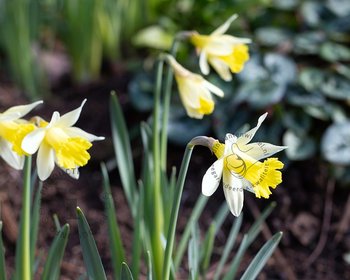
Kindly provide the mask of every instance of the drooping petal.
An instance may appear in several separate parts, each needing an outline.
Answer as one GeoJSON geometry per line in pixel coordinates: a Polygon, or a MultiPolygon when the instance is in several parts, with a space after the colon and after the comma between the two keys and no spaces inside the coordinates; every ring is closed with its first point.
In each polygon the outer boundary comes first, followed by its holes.
{"type": "Polygon", "coordinates": [[[19,170],[23,169],[24,161],[24,156],[20,156],[12,150],[12,144],[0,138],[0,156],[13,168],[17,170],[19,170]]]}
{"type": "Polygon", "coordinates": [[[219,75],[224,81],[230,81],[232,80],[232,76],[230,70],[230,68],[221,60],[215,57],[209,57],[209,62],[211,65],[219,75]]]}
{"type": "Polygon", "coordinates": [[[89,141],[90,142],[96,141],[100,141],[105,139],[105,137],[101,136],[97,136],[89,133],[77,127],[68,127],[70,128],[66,128],[65,131],[70,137],[80,137],[85,139],[89,141]]]}
{"type": "Polygon", "coordinates": [[[227,170],[224,169],[223,176],[223,186],[225,198],[228,204],[230,210],[233,215],[238,217],[242,211],[244,199],[243,187],[242,180],[237,177],[233,175],[227,170]]]}
{"type": "Polygon", "coordinates": [[[203,178],[202,183],[202,194],[206,196],[211,196],[216,190],[221,180],[223,169],[223,159],[218,159],[220,160],[215,161],[211,166],[206,172],[203,178]]]}
{"type": "Polygon", "coordinates": [[[55,164],[55,158],[54,151],[50,146],[43,142],[40,147],[38,152],[37,159],[37,166],[38,176],[41,181],[43,181],[47,179],[51,174],[54,168],[55,164]]]}
{"type": "Polygon", "coordinates": [[[11,114],[16,114],[19,116],[16,118],[20,118],[27,114],[37,106],[43,103],[43,101],[39,101],[26,105],[21,105],[12,107],[7,110],[3,113],[4,115],[11,114]]]}
{"type": "Polygon", "coordinates": [[[206,52],[202,51],[200,54],[199,64],[201,72],[205,75],[208,75],[210,71],[209,66],[207,61],[207,57],[206,52]]]}
{"type": "Polygon", "coordinates": [[[260,160],[271,156],[287,148],[287,146],[277,146],[269,143],[261,142],[257,142],[255,143],[250,143],[246,145],[239,146],[240,150],[256,160],[260,160]]]}
{"type": "Polygon", "coordinates": [[[259,117],[257,125],[253,128],[239,137],[237,140],[237,145],[240,146],[244,145],[250,142],[251,140],[254,136],[256,132],[260,127],[263,122],[266,118],[268,113],[266,113],[259,117]]]}
{"type": "Polygon", "coordinates": [[[67,113],[61,116],[61,118],[57,121],[56,125],[61,126],[70,127],[72,126],[76,123],[79,118],[83,107],[87,100],[88,99],[84,99],[82,103],[78,108],[67,113]]]}
{"type": "Polygon", "coordinates": [[[22,142],[21,147],[23,150],[24,151],[29,154],[33,154],[37,151],[45,136],[46,130],[45,128],[38,128],[30,133],[24,137],[22,142]]]}
{"type": "Polygon", "coordinates": [[[235,14],[233,15],[228,19],[220,26],[210,34],[213,35],[220,35],[225,33],[229,28],[231,24],[234,20],[238,18],[238,16],[239,15],[235,14]]]}
{"type": "Polygon", "coordinates": [[[203,83],[206,88],[211,92],[216,95],[220,97],[223,97],[224,96],[224,92],[218,87],[211,83],[206,80],[203,80],[203,83]]]}

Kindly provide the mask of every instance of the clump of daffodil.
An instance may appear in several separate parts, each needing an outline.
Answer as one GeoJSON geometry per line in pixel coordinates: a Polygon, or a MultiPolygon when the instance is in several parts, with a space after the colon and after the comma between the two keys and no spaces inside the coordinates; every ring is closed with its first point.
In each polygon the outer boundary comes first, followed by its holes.
{"type": "Polygon", "coordinates": [[[227,134],[225,140],[225,145],[216,140],[212,140],[211,148],[218,159],[207,171],[202,182],[202,193],[207,196],[211,196],[217,188],[222,177],[224,194],[229,207],[233,215],[239,216],[242,210],[244,197],[243,191],[244,189],[254,193],[257,198],[268,198],[271,193],[270,188],[276,188],[282,181],[282,176],[279,170],[283,168],[283,163],[276,158],[268,158],[287,147],[281,146],[277,146],[267,143],[258,142],[256,143],[249,143],[268,114],[266,113],[259,118],[257,126],[242,135],[239,138],[231,134],[227,134]]]}
{"type": "Polygon", "coordinates": [[[24,137],[29,133],[35,129],[35,125],[21,118],[27,114],[38,105],[42,103],[42,101],[38,101],[27,105],[14,106],[2,113],[0,113],[0,156],[12,167],[18,170],[23,169],[25,151],[21,147],[21,143],[24,137]]]}
{"type": "Polygon", "coordinates": [[[53,113],[51,120],[47,122],[39,117],[34,118],[38,128],[37,128],[25,136],[22,142],[22,149],[29,154],[33,154],[38,150],[37,163],[38,176],[42,181],[47,179],[54,169],[55,163],[73,177],[78,178],[78,168],[85,165],[90,158],[90,154],[86,151],[92,146],[91,142],[104,139],[104,137],[99,137],[86,132],[79,128],[73,126],[79,118],[82,108],[86,101],[86,98],[82,103],[80,107],[61,116],[57,111],[53,113]]]}
{"type": "Polygon", "coordinates": [[[249,58],[248,48],[247,44],[251,42],[251,40],[247,38],[240,38],[225,34],[224,33],[229,29],[230,25],[237,17],[237,15],[233,15],[222,25],[209,35],[202,35],[196,32],[195,32],[190,36],[190,40],[195,47],[196,47],[200,57],[199,65],[202,73],[206,75],[209,74],[209,67],[208,62],[220,76],[224,81],[229,81],[233,78],[230,72],[234,73],[238,73],[242,70],[245,63],[249,58]]]}
{"type": "Polygon", "coordinates": [[[200,75],[193,73],[186,69],[182,66],[171,56],[167,54],[167,59],[174,72],[175,77],[180,95],[181,100],[185,108],[188,115],[193,118],[202,119],[204,115],[210,114],[213,112],[215,105],[211,92],[223,98],[224,94],[222,90],[206,80],[200,75]]]}

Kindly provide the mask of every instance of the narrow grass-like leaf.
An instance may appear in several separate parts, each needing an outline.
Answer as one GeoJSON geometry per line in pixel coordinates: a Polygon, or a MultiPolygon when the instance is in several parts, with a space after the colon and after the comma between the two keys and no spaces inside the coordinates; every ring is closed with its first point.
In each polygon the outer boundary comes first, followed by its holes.
{"type": "Polygon", "coordinates": [[[225,278],[223,279],[226,280],[234,279],[236,275],[239,265],[244,254],[247,249],[250,245],[255,239],[261,230],[261,226],[265,220],[267,218],[274,208],[276,204],[275,202],[272,202],[262,213],[260,217],[255,221],[249,230],[247,234],[245,234],[238,251],[233,261],[230,266],[229,273],[227,273],[225,278]]]}
{"type": "Polygon", "coordinates": [[[253,242],[261,230],[261,226],[266,219],[271,213],[275,207],[276,206],[276,202],[272,202],[271,204],[266,207],[258,219],[252,225],[247,233],[247,242],[248,246],[253,242]]]}
{"type": "Polygon", "coordinates": [[[80,243],[82,248],[83,257],[86,269],[89,277],[96,280],[101,280],[106,279],[105,273],[98,250],[88,223],[81,209],[77,207],[78,226],[80,243]]]}
{"type": "Polygon", "coordinates": [[[3,225],[1,220],[0,223],[0,279],[2,279],[6,280],[6,272],[5,255],[5,250],[2,237],[2,227],[3,225]]]}
{"type": "Polygon", "coordinates": [[[117,221],[116,214],[115,205],[114,207],[113,197],[111,193],[110,184],[107,170],[105,164],[101,163],[101,169],[103,177],[104,196],[104,200],[105,212],[107,219],[108,231],[110,246],[114,277],[116,280],[121,273],[122,263],[126,260],[123,245],[119,228],[117,221]]]}
{"type": "Polygon", "coordinates": [[[205,275],[207,271],[209,266],[212,253],[214,244],[216,228],[216,226],[215,222],[212,222],[207,233],[201,249],[202,254],[201,259],[201,264],[200,266],[202,275],[205,275]]]}
{"type": "Polygon", "coordinates": [[[177,270],[182,260],[184,254],[186,250],[189,238],[190,238],[192,224],[197,222],[208,200],[208,196],[200,195],[194,207],[190,217],[181,238],[176,250],[176,254],[174,262],[175,270],[177,270]]]}
{"type": "Polygon", "coordinates": [[[217,213],[216,214],[213,220],[217,226],[216,227],[215,236],[217,233],[217,232],[221,227],[227,216],[230,212],[228,206],[226,202],[223,202],[221,206],[217,213]]]}
{"type": "Polygon", "coordinates": [[[244,235],[239,248],[237,252],[234,257],[234,258],[230,266],[228,271],[223,279],[224,280],[230,280],[235,279],[235,277],[238,267],[243,256],[248,246],[247,243],[247,235],[244,235]]]}
{"type": "Polygon", "coordinates": [[[143,203],[144,201],[144,188],[140,188],[139,197],[135,199],[137,203],[137,213],[135,218],[133,221],[133,226],[134,230],[133,232],[132,253],[132,273],[134,278],[137,279],[139,275],[142,246],[142,241],[143,239],[141,235],[142,224],[143,224],[142,220],[142,216],[143,212],[142,210],[144,207],[143,203]]]}
{"type": "Polygon", "coordinates": [[[128,266],[124,261],[122,264],[121,276],[121,280],[133,280],[133,277],[131,272],[128,266]]]}
{"type": "Polygon", "coordinates": [[[53,218],[56,229],[56,231],[59,231],[61,228],[60,222],[58,217],[57,214],[53,214],[53,218]]]}
{"type": "Polygon", "coordinates": [[[276,248],[282,237],[282,232],[278,232],[269,240],[264,244],[264,245],[259,251],[250,264],[241,278],[241,280],[254,280],[262,269],[276,248]]]}
{"type": "Polygon", "coordinates": [[[152,265],[152,259],[150,253],[150,252],[148,249],[146,253],[147,269],[147,280],[153,280],[153,276],[152,271],[153,270],[152,265]]]}
{"type": "Polygon", "coordinates": [[[41,279],[46,280],[55,280],[59,279],[60,275],[60,267],[61,263],[64,253],[68,238],[69,234],[69,225],[65,224],[60,230],[54,239],[49,251],[47,259],[44,268],[43,274],[41,279]]]}
{"type": "Polygon", "coordinates": [[[167,232],[166,244],[164,260],[163,265],[163,273],[162,279],[169,279],[170,275],[171,261],[175,239],[175,233],[178,216],[183,189],[186,176],[190,160],[194,145],[190,144],[187,145],[181,166],[176,186],[176,192],[175,190],[174,200],[172,204],[172,210],[170,219],[171,223],[169,224],[169,228],[167,232]]]}
{"type": "MultiPolygon", "coordinates": [[[[30,237],[31,263],[34,264],[35,259],[36,245],[38,233],[39,224],[40,216],[41,198],[42,184],[43,186],[42,181],[40,181],[34,197],[33,203],[31,208],[31,220],[30,237]]],[[[33,269],[32,276],[33,277],[34,270],[33,269]]]]}
{"type": "Polygon", "coordinates": [[[125,120],[123,115],[122,110],[116,95],[114,91],[113,93],[112,91],[110,101],[110,113],[112,130],[112,134],[116,158],[117,160],[120,176],[129,206],[132,212],[133,217],[135,217],[136,213],[135,203],[134,198],[136,191],[136,185],[134,169],[133,161],[130,143],[129,136],[125,120]]]}
{"type": "Polygon", "coordinates": [[[188,249],[188,263],[190,274],[190,279],[194,280],[198,278],[199,272],[199,239],[198,241],[199,234],[199,230],[198,226],[195,222],[194,224],[192,224],[191,234],[191,238],[189,242],[188,249]]]}
{"type": "Polygon", "coordinates": [[[217,268],[214,276],[214,280],[218,280],[222,272],[222,270],[234,245],[236,239],[243,220],[243,214],[242,214],[237,218],[236,218],[234,223],[231,228],[229,235],[229,237],[225,245],[225,247],[220,259],[219,264],[217,268]]]}

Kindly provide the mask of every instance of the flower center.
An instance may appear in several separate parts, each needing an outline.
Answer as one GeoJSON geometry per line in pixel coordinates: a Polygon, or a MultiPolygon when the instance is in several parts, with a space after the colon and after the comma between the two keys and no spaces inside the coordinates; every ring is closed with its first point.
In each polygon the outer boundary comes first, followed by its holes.
{"type": "Polygon", "coordinates": [[[214,102],[211,100],[202,97],[201,96],[199,100],[200,106],[198,109],[198,112],[202,114],[211,114],[213,112],[214,108],[214,102]]]}
{"type": "Polygon", "coordinates": [[[207,35],[193,34],[190,39],[191,43],[197,47],[197,48],[202,49],[203,49],[204,46],[208,44],[209,38],[209,36],[207,35]]]}
{"type": "Polygon", "coordinates": [[[230,70],[234,73],[239,73],[243,68],[244,64],[249,58],[248,48],[247,46],[243,44],[239,44],[234,46],[230,55],[223,56],[219,56],[218,58],[225,62],[230,68],[230,70]]]}

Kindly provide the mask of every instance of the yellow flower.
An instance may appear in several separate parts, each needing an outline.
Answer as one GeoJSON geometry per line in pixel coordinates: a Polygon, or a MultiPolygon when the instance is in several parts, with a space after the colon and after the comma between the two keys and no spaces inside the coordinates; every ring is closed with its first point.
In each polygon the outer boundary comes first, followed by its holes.
{"type": "Polygon", "coordinates": [[[35,129],[34,125],[20,118],[28,113],[34,108],[38,105],[42,103],[42,101],[38,101],[31,104],[26,105],[14,106],[2,113],[0,113],[0,156],[12,167],[18,170],[23,169],[25,151],[22,150],[21,145],[23,138],[29,133],[35,129]]]}
{"type": "Polygon", "coordinates": [[[214,101],[212,97],[211,92],[223,98],[224,94],[222,90],[206,80],[202,76],[193,73],[189,71],[180,65],[172,56],[168,55],[167,59],[174,71],[175,78],[177,82],[178,88],[180,94],[180,98],[185,108],[188,115],[193,118],[202,119],[204,115],[210,114],[213,112],[215,105],[214,101]]]}
{"type": "Polygon", "coordinates": [[[36,121],[38,128],[27,135],[22,142],[22,149],[29,154],[33,154],[38,150],[37,161],[38,176],[42,181],[47,179],[54,169],[55,163],[62,169],[75,178],[79,178],[78,168],[85,165],[90,158],[90,154],[86,151],[92,146],[91,141],[104,140],[104,137],[99,137],[88,133],[79,128],[73,126],[77,121],[81,113],[82,108],[86,101],[86,98],[82,103],[80,107],[61,116],[58,112],[54,112],[49,123],[37,117],[36,121]]]}
{"type": "Polygon", "coordinates": [[[202,35],[195,32],[190,38],[191,42],[195,45],[200,56],[200,61],[199,63],[202,73],[206,75],[209,74],[209,67],[208,62],[220,76],[224,81],[229,81],[233,78],[230,72],[237,73],[243,69],[244,64],[249,58],[248,47],[246,44],[251,42],[251,40],[247,38],[240,38],[225,34],[224,34],[228,29],[230,25],[237,17],[237,15],[233,15],[222,25],[209,35],[202,35]]]}
{"type": "Polygon", "coordinates": [[[218,160],[211,166],[203,177],[202,186],[202,193],[207,196],[211,196],[217,188],[222,177],[223,180],[223,187],[226,200],[233,215],[238,216],[242,211],[244,196],[243,191],[244,189],[254,193],[259,198],[268,198],[271,193],[270,188],[276,188],[282,181],[282,176],[279,170],[283,168],[283,163],[276,158],[268,158],[274,154],[286,148],[285,146],[277,146],[267,143],[260,142],[254,143],[249,143],[268,114],[266,113],[259,118],[257,126],[237,138],[237,137],[231,134],[227,134],[225,140],[225,145],[216,140],[213,145],[212,149],[218,160]],[[266,158],[268,159],[261,161],[266,158]]]}

